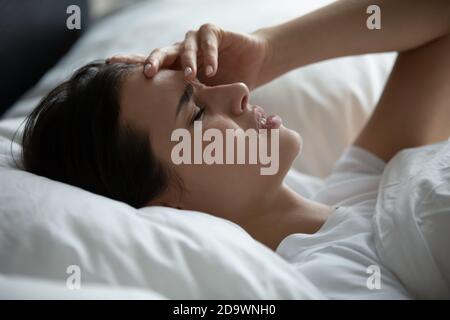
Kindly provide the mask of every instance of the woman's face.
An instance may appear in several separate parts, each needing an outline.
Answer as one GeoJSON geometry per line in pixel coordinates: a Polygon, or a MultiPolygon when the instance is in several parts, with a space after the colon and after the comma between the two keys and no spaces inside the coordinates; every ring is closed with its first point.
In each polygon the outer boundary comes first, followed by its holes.
{"type": "MultiPolygon", "coordinates": [[[[121,91],[121,121],[148,134],[153,152],[163,164],[168,165],[182,181],[186,191],[181,193],[173,186],[162,196],[149,202],[149,205],[163,205],[207,212],[239,223],[244,217],[238,215],[247,208],[251,208],[262,198],[278,188],[300,149],[301,139],[297,133],[282,126],[279,131],[279,171],[273,175],[260,175],[261,164],[182,164],[175,165],[171,157],[172,150],[180,141],[170,141],[174,129],[185,128],[191,133],[191,154],[194,155],[194,125],[192,121],[202,106],[206,108],[198,120],[202,122],[202,132],[214,127],[222,132],[224,139],[223,155],[226,154],[225,129],[258,129],[252,106],[248,104],[249,91],[245,84],[239,83],[209,87],[197,82],[186,83],[181,71],[161,70],[153,79],[146,79],[140,65],[125,79],[121,91]],[[186,89],[192,89],[192,97],[185,103],[180,103],[184,94],[186,98],[186,89]]],[[[210,142],[203,142],[204,149],[210,142]]],[[[270,149],[270,131],[268,144],[270,149]]],[[[250,148],[247,140],[246,149],[250,148]]]]}

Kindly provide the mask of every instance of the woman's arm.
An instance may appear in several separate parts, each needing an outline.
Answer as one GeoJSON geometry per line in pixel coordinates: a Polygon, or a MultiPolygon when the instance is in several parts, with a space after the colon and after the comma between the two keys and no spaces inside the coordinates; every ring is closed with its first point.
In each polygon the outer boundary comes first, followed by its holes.
{"type": "Polygon", "coordinates": [[[271,66],[272,69],[267,71],[264,81],[268,81],[284,73],[296,68],[312,63],[332,58],[344,56],[389,51],[404,51],[419,47],[449,32],[450,28],[450,0],[341,0],[291,21],[272,27],[261,29],[256,32],[267,35],[270,44],[268,62],[265,66],[271,66]],[[369,5],[378,5],[381,10],[381,29],[369,30],[365,22],[369,16],[366,12],[369,5]]]}
{"type": "Polygon", "coordinates": [[[357,138],[355,144],[371,152],[388,162],[398,151],[407,148],[416,147],[448,139],[450,135],[450,33],[420,47],[400,53],[381,97],[370,119],[357,138]]]}
{"type": "Polygon", "coordinates": [[[196,31],[188,31],[183,41],[164,48],[158,48],[152,51],[148,57],[132,55],[111,57],[108,62],[141,63],[145,64],[144,74],[148,77],[152,77],[162,68],[174,68],[184,70],[186,79],[192,81],[197,75],[204,84],[213,85],[243,81],[252,89],[264,84],[289,71],[308,64],[336,57],[388,51],[404,51],[418,47],[442,36],[450,29],[450,0],[341,0],[291,21],[275,26],[260,29],[250,34],[227,31],[213,24],[204,24],[196,31]],[[378,5],[381,10],[381,30],[368,30],[366,21],[369,16],[366,12],[369,5],[378,5]]]}

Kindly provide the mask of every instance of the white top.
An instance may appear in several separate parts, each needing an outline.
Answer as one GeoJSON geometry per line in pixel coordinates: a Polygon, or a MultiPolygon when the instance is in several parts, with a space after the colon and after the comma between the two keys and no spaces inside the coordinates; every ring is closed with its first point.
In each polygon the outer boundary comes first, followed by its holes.
{"type": "Polygon", "coordinates": [[[278,254],[291,263],[329,298],[334,299],[404,299],[411,298],[396,277],[381,262],[376,251],[373,235],[373,218],[380,179],[385,166],[385,162],[364,149],[352,145],[344,153],[337,163],[331,175],[326,179],[325,183],[313,200],[335,207],[334,211],[321,228],[315,234],[304,234],[300,233],[292,234],[283,239],[276,250],[278,254]]]}

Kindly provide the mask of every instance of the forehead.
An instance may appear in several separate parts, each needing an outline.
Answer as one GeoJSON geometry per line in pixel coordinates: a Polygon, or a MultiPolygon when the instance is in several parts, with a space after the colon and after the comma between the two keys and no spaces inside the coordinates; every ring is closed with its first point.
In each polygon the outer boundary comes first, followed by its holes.
{"type": "Polygon", "coordinates": [[[139,66],[132,70],[130,74],[123,81],[120,95],[121,119],[127,123],[138,126],[142,128],[148,128],[148,119],[153,118],[166,123],[174,117],[176,107],[186,85],[182,71],[166,70],[161,70],[151,79],[146,78],[143,73],[143,67],[139,66]]]}
{"type": "Polygon", "coordinates": [[[138,66],[132,70],[132,71],[126,78],[123,84],[124,94],[128,91],[138,90],[145,89],[145,92],[158,93],[169,91],[179,91],[184,90],[186,83],[184,79],[182,71],[166,70],[160,70],[153,78],[149,79],[143,75],[143,66],[138,66]]]}

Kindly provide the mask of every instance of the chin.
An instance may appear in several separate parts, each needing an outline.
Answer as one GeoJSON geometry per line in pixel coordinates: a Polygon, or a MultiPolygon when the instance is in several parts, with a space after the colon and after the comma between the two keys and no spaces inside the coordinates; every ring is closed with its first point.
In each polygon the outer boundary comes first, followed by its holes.
{"type": "MultiPolygon", "coordinates": [[[[274,154],[270,151],[271,159],[277,162],[271,162],[270,165],[263,165],[259,164],[256,168],[255,174],[265,181],[266,181],[271,185],[279,185],[284,179],[287,173],[291,167],[294,161],[301,151],[302,147],[302,139],[299,133],[280,125],[278,140],[278,155],[273,158],[274,154]],[[269,173],[268,171],[273,171],[273,173],[269,173]],[[276,166],[272,164],[277,163],[276,166]]],[[[272,144],[271,140],[268,144],[272,144]]]]}
{"type": "Polygon", "coordinates": [[[303,144],[303,140],[300,134],[296,131],[282,126],[280,129],[280,152],[286,153],[286,155],[292,157],[291,164],[300,153],[301,153],[303,144]]]}
{"type": "Polygon", "coordinates": [[[283,126],[280,129],[280,138],[279,166],[279,170],[278,174],[281,179],[285,179],[284,178],[291,167],[293,163],[297,156],[301,153],[303,142],[301,135],[296,131],[287,128],[283,126]]]}

